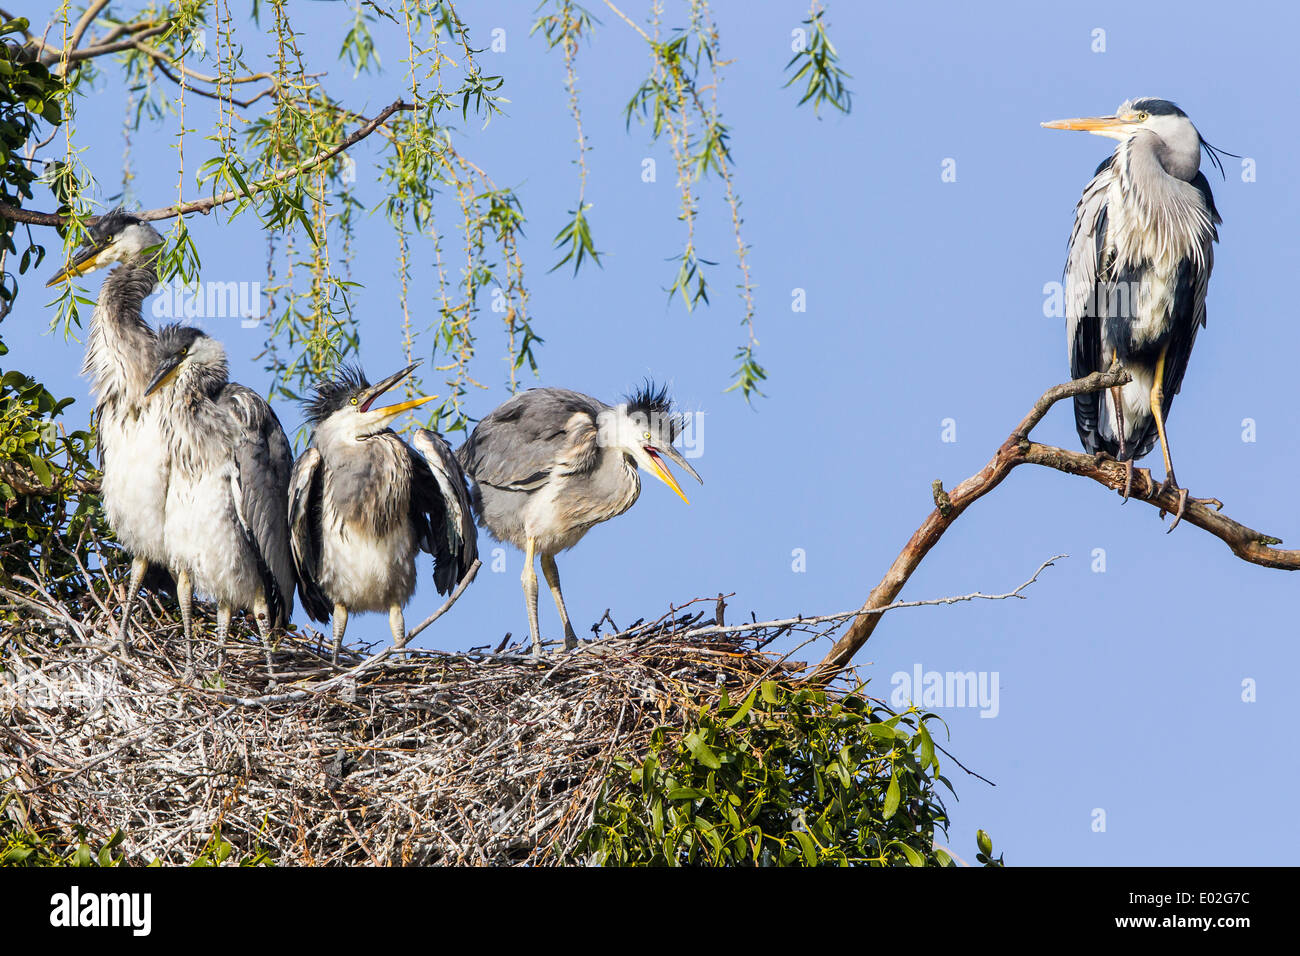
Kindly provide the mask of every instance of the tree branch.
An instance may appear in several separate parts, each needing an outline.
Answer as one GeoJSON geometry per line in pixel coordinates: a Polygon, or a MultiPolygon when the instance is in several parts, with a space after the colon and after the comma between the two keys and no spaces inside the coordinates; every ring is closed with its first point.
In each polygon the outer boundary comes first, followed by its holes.
{"type": "Polygon", "coordinates": [[[97,494],[101,488],[99,482],[91,479],[71,478],[56,478],[53,485],[42,483],[33,470],[12,460],[0,460],[0,481],[10,487],[18,495],[29,495],[48,496],[58,491],[66,494],[72,492],[97,494]]]}
{"type": "MultiPolygon", "coordinates": [[[[970,505],[997,487],[1017,465],[1032,464],[1086,477],[1121,493],[1126,481],[1126,465],[1107,457],[1088,455],[1030,441],[1028,435],[1055,403],[1067,398],[1124,384],[1132,379],[1121,366],[1054,387],[1046,391],[986,465],[946,494],[938,481],[934,488],[936,507],[914,533],[882,579],[871,592],[856,619],[812,673],[810,681],[823,686],[839,674],[871,636],[881,618],[915,570],[945,532],[970,505]]],[[[1206,505],[1215,499],[1201,501],[1188,497],[1182,520],[1217,536],[1241,559],[1261,566],[1287,570],[1300,570],[1300,551],[1274,548],[1281,540],[1246,527],[1206,505]]],[[[1134,469],[1132,496],[1164,512],[1176,512],[1179,498],[1175,491],[1160,492],[1148,469],[1134,469]]]]}
{"type": "MultiPolygon", "coordinates": [[[[390,116],[399,111],[416,111],[415,105],[399,100],[391,104],[336,145],[293,167],[279,171],[272,176],[249,184],[249,197],[321,164],[350,148],[382,126],[390,116]]],[[[137,218],[147,221],[165,220],[194,212],[207,214],[214,208],[231,202],[246,195],[241,191],[228,191],[209,198],[133,213],[137,218]]],[[[0,217],[16,222],[47,226],[61,226],[74,217],[57,214],[31,211],[0,202],[0,217]]],[[[100,217],[89,217],[87,222],[92,225],[100,217]]]]}

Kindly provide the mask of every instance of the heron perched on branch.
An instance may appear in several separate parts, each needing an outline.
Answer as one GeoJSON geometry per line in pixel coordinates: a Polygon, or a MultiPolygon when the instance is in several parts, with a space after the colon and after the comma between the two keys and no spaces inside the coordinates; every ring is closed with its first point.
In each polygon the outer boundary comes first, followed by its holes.
{"type": "Polygon", "coordinates": [[[252,609],[266,649],[268,669],[272,668],[271,650],[272,628],[287,626],[293,605],[294,575],[288,536],[287,511],[289,479],[293,461],[290,446],[271,407],[258,393],[228,380],[225,350],[219,342],[194,328],[170,324],[158,332],[158,362],[146,392],[160,408],[163,435],[170,461],[165,522],[165,544],[177,584],[185,637],[193,661],[192,602],[194,591],[216,600],[219,655],[223,653],[234,609],[252,609]]]}
{"type": "Polygon", "coordinates": [[[1101,163],[1077,205],[1065,271],[1068,345],[1072,375],[1076,379],[1119,363],[1132,375],[1128,384],[1074,398],[1077,429],[1087,452],[1111,456],[1127,464],[1130,489],[1133,464],[1161,442],[1166,475],[1162,490],[1177,490],[1180,504],[1170,530],[1181,520],[1188,493],[1176,483],[1165,423],[1182,382],[1196,334],[1206,321],[1206,296],[1220,220],[1207,179],[1199,169],[1203,148],[1222,173],[1222,161],[1179,107],[1163,99],[1142,98],[1124,102],[1113,115],[1043,122],[1050,129],[1083,130],[1120,141],[1113,154],[1101,163]]]}
{"type": "Polygon", "coordinates": [[[289,512],[293,556],[302,603],[313,620],[323,622],[332,616],[335,664],[351,612],[388,611],[391,631],[398,648],[407,643],[403,609],[416,589],[415,555],[421,549],[435,556],[434,584],[441,595],[452,591],[477,559],[477,539],[464,472],[442,436],[421,428],[414,433],[413,448],[387,426],[399,415],[432,399],[425,397],[374,409],[373,403],[417,367],[412,365],[371,386],[360,369],[344,367],[336,377],[318,385],[306,408],[308,422],[315,428],[311,445],[293,466],[289,512]]]}
{"type": "Polygon", "coordinates": [[[118,647],[126,653],[128,626],[134,602],[151,566],[166,568],[170,564],[164,538],[164,518],[170,458],[162,436],[162,406],[144,399],[156,365],[157,335],[142,317],[142,304],[157,283],[156,256],[164,240],[151,226],[118,208],[100,218],[68,263],[46,283],[47,287],[109,265],[119,264],[103,281],[93,313],[82,372],[90,381],[102,473],[101,498],[109,525],[132,558],[130,578],[118,636],[118,647]]]}
{"type": "Polygon", "coordinates": [[[666,389],[649,384],[616,407],[575,391],[551,388],[531,389],[509,400],[481,420],[457,455],[474,482],[473,499],[480,523],[498,540],[513,544],[525,553],[522,580],[534,653],[541,651],[537,604],[538,588],[533,558],[537,555],[563,624],[566,650],[578,644],[563,600],[555,555],[574,546],[594,525],[626,512],[640,496],[639,467],[656,476],[687,502],[686,496],[663,462],[665,457],[677,463],[702,484],[702,478],[673,446],[680,429],[680,418],[673,413],[666,389]]]}

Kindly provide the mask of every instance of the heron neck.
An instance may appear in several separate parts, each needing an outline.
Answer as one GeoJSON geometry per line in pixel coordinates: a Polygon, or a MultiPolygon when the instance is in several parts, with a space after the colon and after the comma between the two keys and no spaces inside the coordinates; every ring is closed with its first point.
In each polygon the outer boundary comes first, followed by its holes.
{"type": "Polygon", "coordinates": [[[104,401],[122,397],[132,403],[140,402],[152,375],[156,359],[156,335],[142,317],[142,305],[156,284],[157,278],[151,263],[138,265],[124,264],[109,273],[102,284],[92,318],[83,372],[91,381],[94,392],[104,401]]]}

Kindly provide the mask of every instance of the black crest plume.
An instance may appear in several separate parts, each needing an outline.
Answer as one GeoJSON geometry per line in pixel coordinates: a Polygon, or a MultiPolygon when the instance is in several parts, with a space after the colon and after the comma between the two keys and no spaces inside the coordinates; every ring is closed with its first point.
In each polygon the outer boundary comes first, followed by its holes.
{"type": "Polygon", "coordinates": [[[625,396],[627,404],[627,411],[630,415],[643,414],[651,423],[659,423],[668,430],[667,436],[670,443],[676,440],[682,426],[681,417],[674,412],[671,399],[668,394],[667,386],[656,386],[652,380],[646,379],[640,388],[625,396]]]}
{"type": "Polygon", "coordinates": [[[313,425],[318,425],[340,408],[347,404],[353,396],[362,390],[371,386],[360,366],[345,364],[339,368],[334,376],[319,383],[313,389],[314,395],[303,404],[306,420],[313,425]]]}
{"type": "Polygon", "coordinates": [[[103,214],[89,230],[90,235],[95,242],[104,242],[121,232],[131,225],[141,224],[141,220],[136,216],[125,211],[123,207],[119,206],[103,214]]]}

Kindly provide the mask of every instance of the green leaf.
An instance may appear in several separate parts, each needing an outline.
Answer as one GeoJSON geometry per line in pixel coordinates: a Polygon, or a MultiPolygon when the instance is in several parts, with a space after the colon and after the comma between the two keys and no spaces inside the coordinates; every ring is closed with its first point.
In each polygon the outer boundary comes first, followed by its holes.
{"type": "Polygon", "coordinates": [[[692,732],[683,741],[685,745],[698,762],[711,769],[720,769],[721,764],[714,752],[697,733],[692,732]]]}
{"type": "Polygon", "coordinates": [[[734,727],[744,719],[752,708],[759,688],[755,688],[747,697],[734,714],[724,723],[727,728],[734,727]]]}
{"type": "Polygon", "coordinates": [[[793,834],[800,845],[804,857],[805,863],[809,866],[816,866],[818,858],[816,846],[814,842],[808,834],[797,829],[793,834]]]}
{"type": "Polygon", "coordinates": [[[886,794],[882,810],[882,817],[886,820],[890,819],[896,812],[899,806],[901,798],[901,793],[896,774],[891,779],[886,794]]]}
{"type": "Polygon", "coordinates": [[[669,800],[691,800],[700,799],[706,797],[706,793],[696,788],[690,787],[676,787],[668,791],[667,796],[669,800]]]}

